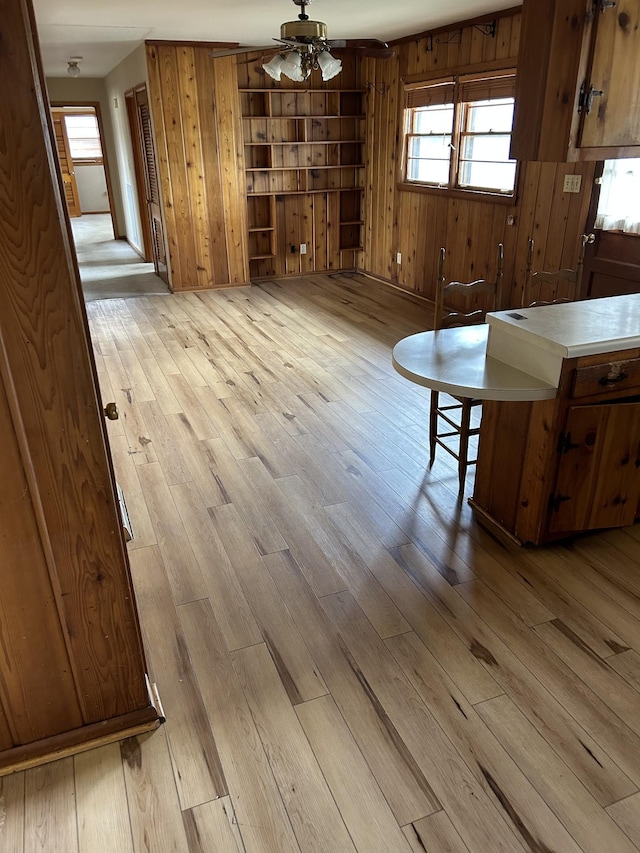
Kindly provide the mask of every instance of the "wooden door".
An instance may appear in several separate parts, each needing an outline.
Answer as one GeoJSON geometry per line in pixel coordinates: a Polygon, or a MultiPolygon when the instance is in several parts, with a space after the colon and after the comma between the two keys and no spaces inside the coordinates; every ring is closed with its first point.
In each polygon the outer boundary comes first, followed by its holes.
{"type": "Polygon", "coordinates": [[[561,459],[558,470],[555,492],[551,497],[549,533],[559,533],[622,526],[633,524],[640,497],[640,402],[571,407],[568,412],[566,427],[561,440],[561,459]]]}
{"type": "Polygon", "coordinates": [[[11,33],[11,50],[0,50],[0,79],[9,81],[0,100],[0,246],[0,432],[4,438],[0,472],[0,551],[2,558],[2,594],[0,598],[0,623],[2,627],[2,676],[0,680],[0,772],[107,739],[156,726],[158,716],[149,694],[143,648],[115,494],[115,487],[78,273],[74,262],[61,174],[55,167],[54,134],[41,70],[32,9],[26,0],[6,0],[3,5],[3,30],[11,33]]]}
{"type": "Polygon", "coordinates": [[[64,117],[64,113],[52,109],[52,117],[57,150],[65,193],[65,199],[70,217],[81,217],[81,210],[79,196],[64,117]]]}
{"type": "Polygon", "coordinates": [[[162,215],[155,151],[147,90],[145,85],[135,88],[135,102],[139,137],[137,143],[141,145],[143,157],[146,213],[150,228],[151,245],[154,268],[158,276],[168,283],[168,270],[164,227],[162,215]]]}

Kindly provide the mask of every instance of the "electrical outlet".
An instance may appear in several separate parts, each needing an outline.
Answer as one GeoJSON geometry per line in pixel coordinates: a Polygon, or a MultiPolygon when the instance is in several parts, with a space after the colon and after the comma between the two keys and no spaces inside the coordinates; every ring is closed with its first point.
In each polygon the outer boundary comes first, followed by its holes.
{"type": "Polygon", "coordinates": [[[578,174],[569,174],[564,176],[564,182],[563,191],[567,193],[580,193],[581,189],[581,184],[582,176],[578,174]]]}
{"type": "Polygon", "coordinates": [[[300,246],[300,254],[303,255],[307,253],[307,244],[305,243],[301,243],[300,246]]]}
{"type": "Polygon", "coordinates": [[[397,265],[401,265],[402,261],[402,256],[401,252],[397,252],[396,259],[396,261],[397,265]]]}

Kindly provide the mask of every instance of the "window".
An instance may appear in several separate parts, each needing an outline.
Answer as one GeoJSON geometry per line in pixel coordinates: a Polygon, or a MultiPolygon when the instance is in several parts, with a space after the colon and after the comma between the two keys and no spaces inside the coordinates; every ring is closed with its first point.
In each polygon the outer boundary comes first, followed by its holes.
{"type": "Polygon", "coordinates": [[[631,233],[640,234],[640,159],[618,159],[605,161],[595,227],[605,230],[613,230],[631,233]]]}
{"type": "Polygon", "coordinates": [[[514,193],[517,161],[509,159],[509,151],[513,118],[515,78],[514,73],[500,72],[488,77],[452,77],[432,83],[407,86],[405,90],[406,120],[404,163],[404,175],[406,183],[435,187],[509,195],[514,193]]]}
{"type": "Polygon", "coordinates": [[[75,161],[90,161],[94,163],[102,163],[103,156],[97,119],[95,113],[65,115],[65,122],[69,143],[71,158],[75,161]]]}

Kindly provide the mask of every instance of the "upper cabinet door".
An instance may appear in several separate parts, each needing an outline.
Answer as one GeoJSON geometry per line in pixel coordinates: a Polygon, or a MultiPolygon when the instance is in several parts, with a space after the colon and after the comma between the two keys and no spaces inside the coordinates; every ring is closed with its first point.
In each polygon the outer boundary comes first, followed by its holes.
{"type": "Polygon", "coordinates": [[[510,156],[521,160],[562,161],[595,160],[640,156],[640,0],[524,0],[516,88],[516,103],[510,156]]]}
{"type": "Polygon", "coordinates": [[[590,74],[585,99],[591,94],[591,107],[588,112],[585,105],[579,143],[581,148],[640,146],[640,0],[618,0],[618,2],[603,8],[597,16],[597,28],[590,74]]]}

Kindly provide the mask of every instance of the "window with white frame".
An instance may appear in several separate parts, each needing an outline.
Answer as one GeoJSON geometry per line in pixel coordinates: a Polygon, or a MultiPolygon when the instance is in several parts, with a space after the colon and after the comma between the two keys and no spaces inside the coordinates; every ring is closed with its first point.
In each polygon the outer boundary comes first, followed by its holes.
{"type": "Polygon", "coordinates": [[[454,76],[432,82],[406,85],[405,90],[405,118],[404,179],[408,184],[445,189],[454,189],[512,196],[515,188],[517,162],[509,158],[514,103],[515,73],[502,71],[488,76],[454,76]]]}
{"type": "Polygon", "coordinates": [[[613,230],[640,235],[640,159],[618,159],[605,161],[595,227],[605,230],[613,230]]]}
{"type": "Polygon", "coordinates": [[[103,156],[99,128],[96,114],[87,112],[80,114],[65,114],[64,118],[68,137],[71,157],[74,162],[103,163],[103,156]]]}

